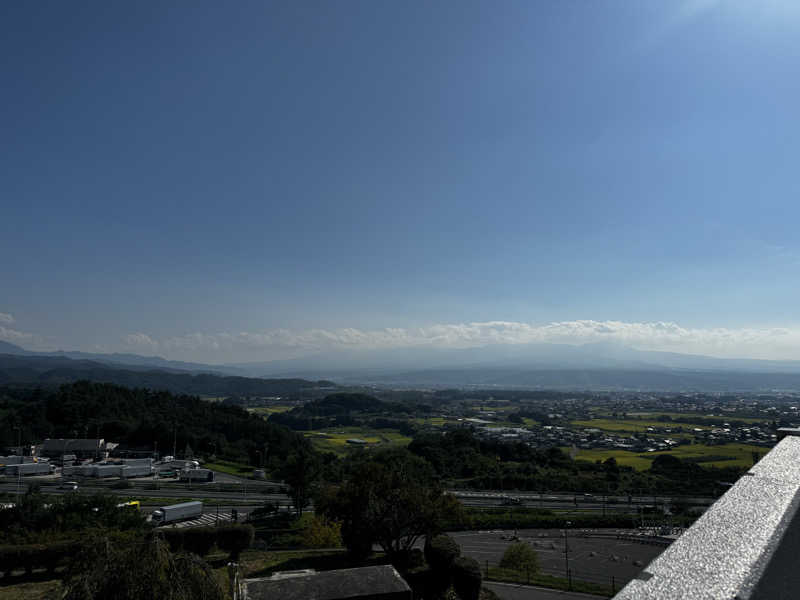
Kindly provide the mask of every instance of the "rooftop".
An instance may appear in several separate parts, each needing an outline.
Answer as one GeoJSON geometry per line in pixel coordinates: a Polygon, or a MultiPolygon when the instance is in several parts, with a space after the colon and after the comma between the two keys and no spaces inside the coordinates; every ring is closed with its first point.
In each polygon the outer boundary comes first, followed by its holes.
{"type": "Polygon", "coordinates": [[[244,580],[245,588],[244,599],[249,600],[263,600],[279,598],[285,600],[390,600],[411,599],[411,589],[391,564],[367,567],[337,570],[305,574],[296,574],[291,577],[251,579],[244,580]]]}

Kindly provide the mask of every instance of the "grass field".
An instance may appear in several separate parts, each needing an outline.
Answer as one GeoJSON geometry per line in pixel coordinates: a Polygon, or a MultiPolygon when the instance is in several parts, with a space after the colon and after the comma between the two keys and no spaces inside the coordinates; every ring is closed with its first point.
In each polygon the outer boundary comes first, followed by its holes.
{"type": "Polygon", "coordinates": [[[274,413],[286,412],[292,409],[292,406],[280,405],[273,405],[275,406],[258,407],[248,408],[247,410],[250,412],[267,417],[274,413]]]}
{"type": "Polygon", "coordinates": [[[250,465],[228,461],[218,460],[219,461],[203,463],[203,468],[226,473],[237,476],[249,476],[256,467],[250,465]]]}
{"type": "Polygon", "coordinates": [[[351,445],[347,444],[347,440],[353,438],[364,440],[371,446],[385,447],[390,446],[405,446],[410,443],[411,438],[391,429],[371,429],[360,427],[346,427],[327,430],[322,430],[311,432],[305,432],[305,436],[311,440],[313,444],[318,450],[333,452],[340,455],[345,454],[351,445]]]}
{"type": "MultiPolygon", "coordinates": [[[[699,463],[703,466],[713,466],[726,467],[730,466],[749,467],[753,464],[752,452],[757,452],[761,457],[770,450],[764,447],[734,443],[730,444],[708,446],[696,444],[678,446],[668,451],[641,453],[636,453],[623,450],[611,450],[601,449],[579,450],[575,458],[588,461],[604,460],[610,457],[614,457],[619,465],[632,467],[638,470],[645,470],[650,468],[652,462],[658,455],[669,454],[684,459],[699,459],[699,463]],[[728,460],[721,460],[721,457],[728,457],[728,460]],[[704,458],[710,459],[705,462],[704,458]]],[[[564,448],[564,452],[570,452],[570,448],[564,448]]]]}
{"type": "Polygon", "coordinates": [[[444,417],[430,417],[426,418],[416,418],[412,419],[412,422],[421,425],[441,426],[447,423],[455,423],[459,422],[455,419],[448,419],[444,417]]]}
{"type": "Polygon", "coordinates": [[[676,423],[653,420],[625,419],[612,419],[596,419],[572,421],[572,425],[578,427],[592,428],[614,432],[646,432],[648,427],[661,428],[667,428],[675,430],[680,426],[684,431],[696,428],[708,430],[713,428],[710,425],[701,423],[676,423]]]}

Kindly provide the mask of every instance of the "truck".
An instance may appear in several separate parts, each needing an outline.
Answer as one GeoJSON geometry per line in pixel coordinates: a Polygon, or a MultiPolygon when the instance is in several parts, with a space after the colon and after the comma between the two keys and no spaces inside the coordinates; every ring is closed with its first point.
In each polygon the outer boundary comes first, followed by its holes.
{"type": "Polygon", "coordinates": [[[180,472],[180,481],[188,481],[201,483],[208,482],[213,482],[215,479],[214,471],[207,469],[193,468],[195,469],[185,469],[180,472]]]}
{"type": "Polygon", "coordinates": [[[152,520],[157,526],[195,518],[201,516],[203,512],[203,503],[200,501],[192,501],[173,505],[163,506],[152,512],[152,520]]]}

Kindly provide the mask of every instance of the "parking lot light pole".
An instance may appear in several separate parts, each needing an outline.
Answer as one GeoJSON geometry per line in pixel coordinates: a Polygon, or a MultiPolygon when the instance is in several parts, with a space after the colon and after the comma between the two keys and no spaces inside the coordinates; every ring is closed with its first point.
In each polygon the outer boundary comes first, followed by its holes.
{"type": "Polygon", "coordinates": [[[564,535],[565,547],[564,551],[565,555],[565,570],[568,581],[569,590],[572,591],[572,586],[571,575],[569,567],[568,542],[568,533],[567,528],[572,524],[568,520],[565,524],[564,535]]]}

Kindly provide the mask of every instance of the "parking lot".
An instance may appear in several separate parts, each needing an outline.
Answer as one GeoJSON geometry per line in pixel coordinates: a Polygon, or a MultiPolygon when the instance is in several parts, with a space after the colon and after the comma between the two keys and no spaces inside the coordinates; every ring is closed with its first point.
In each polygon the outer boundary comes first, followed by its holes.
{"type": "MultiPolygon", "coordinates": [[[[546,573],[565,577],[567,562],[574,578],[590,581],[610,583],[612,575],[617,589],[634,577],[648,564],[664,550],[666,546],[647,543],[648,538],[642,537],[640,542],[629,539],[617,539],[617,535],[631,533],[620,530],[568,530],[567,541],[568,552],[565,558],[565,542],[563,530],[548,530],[532,529],[516,531],[519,541],[530,544],[538,553],[541,570],[546,573]]],[[[507,547],[513,542],[514,531],[460,532],[451,534],[461,547],[462,554],[474,558],[483,566],[488,561],[489,565],[497,565],[507,547]]]]}

